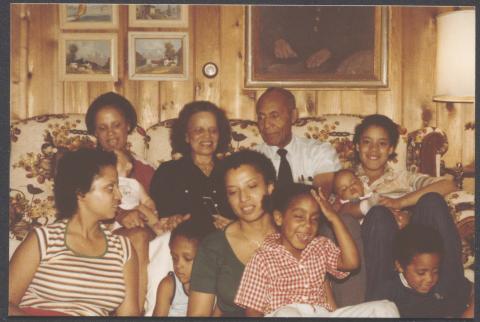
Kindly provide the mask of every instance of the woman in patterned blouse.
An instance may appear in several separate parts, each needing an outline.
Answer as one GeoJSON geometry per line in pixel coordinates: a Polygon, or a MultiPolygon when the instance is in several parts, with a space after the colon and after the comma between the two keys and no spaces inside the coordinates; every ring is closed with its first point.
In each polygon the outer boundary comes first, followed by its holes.
{"type": "Polygon", "coordinates": [[[116,169],[116,158],[115,153],[89,149],[80,149],[74,152],[67,152],[59,162],[54,182],[54,191],[58,220],[52,224],[34,229],[16,250],[9,264],[9,315],[45,315],[106,316],[110,315],[125,316],[139,315],[138,301],[137,256],[126,237],[112,234],[101,221],[114,218],[121,196],[118,187],[118,177],[116,169]]]}

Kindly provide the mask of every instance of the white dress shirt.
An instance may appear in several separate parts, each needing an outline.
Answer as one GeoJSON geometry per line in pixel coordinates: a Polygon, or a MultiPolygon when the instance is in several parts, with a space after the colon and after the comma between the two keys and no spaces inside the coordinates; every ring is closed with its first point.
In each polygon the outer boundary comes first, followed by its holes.
{"type": "MultiPolygon", "coordinates": [[[[308,184],[312,184],[315,176],[322,173],[326,173],[338,171],[342,167],[335,149],[327,142],[322,142],[312,139],[298,137],[293,135],[290,143],[284,147],[288,152],[286,156],[292,170],[293,181],[308,184]]],[[[264,154],[271,160],[278,174],[281,158],[277,153],[278,147],[269,145],[263,143],[254,147],[255,150],[264,154]]]]}

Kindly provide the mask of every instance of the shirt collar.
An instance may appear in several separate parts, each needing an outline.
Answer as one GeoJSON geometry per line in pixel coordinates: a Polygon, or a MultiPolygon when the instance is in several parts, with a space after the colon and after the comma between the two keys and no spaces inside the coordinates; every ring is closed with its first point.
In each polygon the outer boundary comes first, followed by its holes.
{"type": "Polygon", "coordinates": [[[408,283],[406,279],[403,274],[404,273],[399,272],[399,277],[402,284],[406,287],[410,289],[411,289],[411,287],[408,283]]]}
{"type": "Polygon", "coordinates": [[[377,183],[378,182],[392,179],[394,175],[394,169],[387,163],[385,166],[384,172],[382,176],[373,182],[369,182],[369,179],[365,172],[364,167],[360,164],[358,165],[356,170],[356,174],[360,179],[362,182],[370,186],[377,183]]]}
{"type": "MultiPolygon", "coordinates": [[[[280,237],[281,237],[279,233],[274,233],[265,237],[262,247],[264,250],[271,251],[279,251],[288,253],[293,258],[295,257],[281,244],[279,242],[280,237]]],[[[307,255],[308,258],[308,254],[314,245],[320,242],[320,237],[315,237],[306,247],[302,252],[301,259],[299,260],[303,260],[307,255]]]]}
{"type": "MultiPolygon", "coordinates": [[[[288,151],[288,153],[293,155],[294,152],[293,149],[297,140],[297,138],[292,132],[292,138],[290,142],[283,148],[288,151]]],[[[266,144],[271,153],[277,157],[280,158],[280,157],[277,153],[277,152],[280,148],[277,146],[270,145],[266,144]]]]}

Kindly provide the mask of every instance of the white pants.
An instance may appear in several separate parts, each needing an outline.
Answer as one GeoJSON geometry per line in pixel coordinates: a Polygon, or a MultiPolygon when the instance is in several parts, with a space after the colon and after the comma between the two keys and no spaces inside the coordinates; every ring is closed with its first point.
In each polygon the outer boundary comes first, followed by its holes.
{"type": "Polygon", "coordinates": [[[331,312],[319,305],[301,304],[290,304],[279,308],[271,313],[266,315],[266,317],[344,317],[361,318],[359,317],[368,318],[396,318],[400,317],[397,307],[393,302],[386,300],[380,300],[378,301],[372,301],[350,306],[343,307],[331,312]]]}

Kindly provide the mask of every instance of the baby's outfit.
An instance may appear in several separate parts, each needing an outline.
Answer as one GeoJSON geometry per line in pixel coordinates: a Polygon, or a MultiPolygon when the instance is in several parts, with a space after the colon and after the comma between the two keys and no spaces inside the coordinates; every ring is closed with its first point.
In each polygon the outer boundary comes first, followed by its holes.
{"type": "Polygon", "coordinates": [[[119,177],[119,189],[122,195],[121,203],[119,207],[124,210],[130,210],[136,207],[140,204],[140,198],[141,188],[140,184],[137,180],[133,178],[123,177],[119,177]]]}
{"type": "MultiPolygon", "coordinates": [[[[139,181],[133,178],[123,177],[119,176],[119,190],[122,196],[121,201],[119,208],[126,210],[132,210],[140,204],[140,197],[141,187],[139,181]]],[[[113,231],[123,226],[115,220],[109,229],[113,231]]]]}

